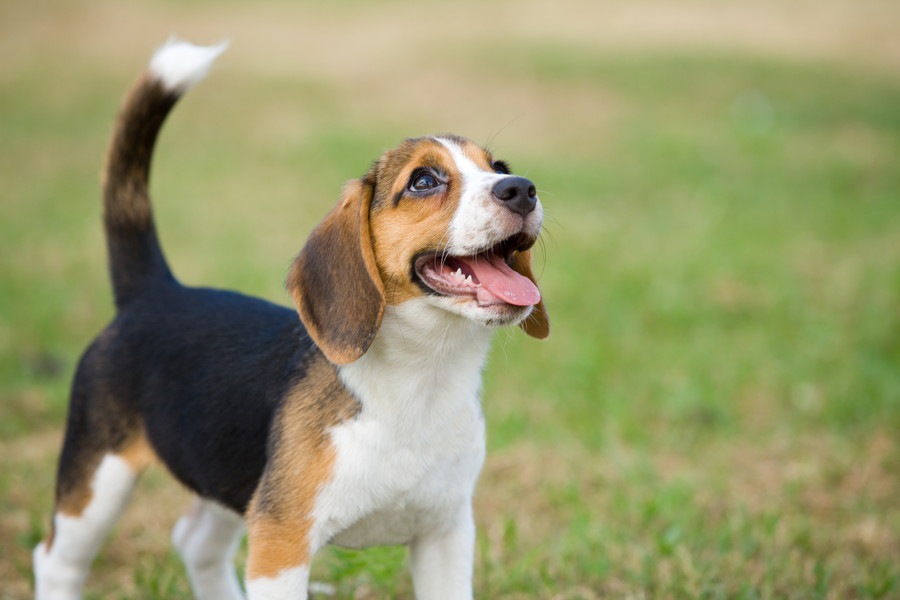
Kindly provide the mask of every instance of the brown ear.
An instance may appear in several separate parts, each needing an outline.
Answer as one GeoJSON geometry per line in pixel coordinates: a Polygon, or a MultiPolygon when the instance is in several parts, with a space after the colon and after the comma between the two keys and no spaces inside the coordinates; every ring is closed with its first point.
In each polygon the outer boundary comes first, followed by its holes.
{"type": "MultiPolygon", "coordinates": [[[[533,309],[531,313],[519,326],[530,336],[539,339],[546,339],[549,335],[550,330],[549,319],[542,299],[533,309]]],[[[513,270],[526,277],[536,284],[537,283],[533,274],[531,266],[531,254],[530,250],[515,253],[512,259],[512,266],[513,270]]]]}
{"type": "Polygon", "coordinates": [[[301,319],[312,339],[332,363],[345,364],[359,359],[370,346],[381,323],[385,305],[384,289],[375,260],[369,229],[369,212],[373,190],[371,185],[361,180],[353,180],[345,186],[340,202],[312,233],[292,265],[287,282],[287,287],[297,307],[301,319]]]}

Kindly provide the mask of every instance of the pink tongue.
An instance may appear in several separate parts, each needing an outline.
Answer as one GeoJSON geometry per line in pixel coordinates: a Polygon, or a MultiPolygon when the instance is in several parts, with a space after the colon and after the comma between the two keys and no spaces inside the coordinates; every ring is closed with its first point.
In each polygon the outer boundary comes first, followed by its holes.
{"type": "Polygon", "coordinates": [[[472,270],[481,285],[478,295],[478,300],[485,304],[498,301],[519,306],[531,306],[540,303],[540,292],[530,279],[514,271],[500,256],[493,256],[489,258],[481,257],[466,259],[466,263],[472,270]],[[482,294],[485,290],[490,294],[482,294]]]}

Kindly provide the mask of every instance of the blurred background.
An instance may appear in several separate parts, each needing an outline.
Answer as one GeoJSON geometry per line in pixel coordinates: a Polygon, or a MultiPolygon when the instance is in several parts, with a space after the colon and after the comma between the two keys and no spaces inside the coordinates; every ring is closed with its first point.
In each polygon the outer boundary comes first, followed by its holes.
{"type": "MultiPolygon", "coordinates": [[[[543,343],[511,330],[499,333],[487,372],[483,402],[489,429],[489,454],[477,494],[477,598],[884,598],[900,596],[900,8],[895,0],[555,0],[551,2],[381,2],[6,0],[0,5],[0,552],[0,599],[30,598],[30,551],[47,529],[69,380],[81,350],[112,316],[97,181],[118,101],[154,51],[171,33],[198,43],[232,42],[211,75],[179,105],[161,136],[152,182],[157,222],[170,263],[184,283],[233,288],[286,304],[285,271],[310,230],[334,203],[344,180],[362,175],[379,154],[407,136],[453,131],[481,142],[537,183],[548,218],[536,268],[554,328],[543,343]]],[[[92,571],[87,598],[188,598],[188,582],[167,537],[188,496],[157,468],[142,480],[133,503],[92,571]]],[[[358,552],[330,549],[316,559],[313,578],[334,584],[337,598],[413,598],[403,548],[358,552]]]]}

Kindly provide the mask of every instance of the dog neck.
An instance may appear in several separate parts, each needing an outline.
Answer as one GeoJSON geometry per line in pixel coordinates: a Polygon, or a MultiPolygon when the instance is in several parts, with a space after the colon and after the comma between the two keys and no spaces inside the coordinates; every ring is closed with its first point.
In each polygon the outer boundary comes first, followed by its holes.
{"type": "Polygon", "coordinates": [[[386,309],[380,329],[367,353],[353,363],[339,367],[341,379],[362,404],[362,417],[370,417],[397,427],[427,427],[428,423],[438,424],[452,413],[466,406],[478,405],[481,386],[481,373],[486,361],[492,335],[491,329],[430,305],[425,300],[415,299],[386,309]]]}

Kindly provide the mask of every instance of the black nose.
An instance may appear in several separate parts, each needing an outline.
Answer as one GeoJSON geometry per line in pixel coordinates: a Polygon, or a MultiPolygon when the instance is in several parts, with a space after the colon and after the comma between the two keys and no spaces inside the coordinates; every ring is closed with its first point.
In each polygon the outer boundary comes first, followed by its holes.
{"type": "Polygon", "coordinates": [[[537,193],[534,184],[528,179],[521,177],[504,177],[495,184],[492,190],[492,196],[513,211],[524,217],[534,210],[537,202],[537,193]]]}

